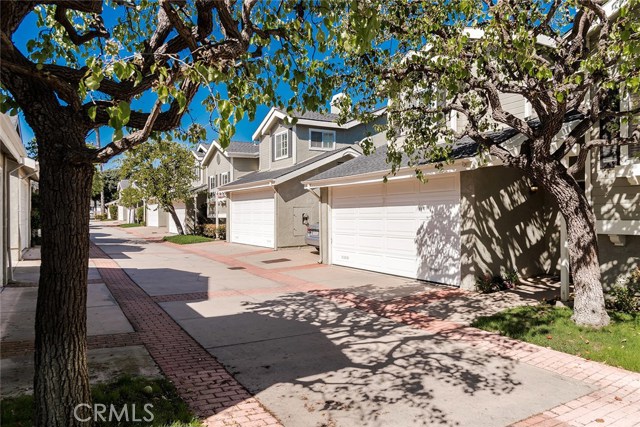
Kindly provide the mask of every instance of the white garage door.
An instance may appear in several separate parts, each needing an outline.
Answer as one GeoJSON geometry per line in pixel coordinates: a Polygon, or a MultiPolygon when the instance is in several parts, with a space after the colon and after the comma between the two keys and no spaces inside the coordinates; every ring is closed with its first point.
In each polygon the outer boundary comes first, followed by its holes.
{"type": "Polygon", "coordinates": [[[158,204],[147,204],[146,207],[146,225],[150,227],[159,227],[159,218],[160,210],[158,204]]]}
{"type": "Polygon", "coordinates": [[[459,178],[457,174],[444,177],[430,178],[425,185],[414,179],[391,181],[386,184],[374,184],[332,189],[331,218],[331,259],[334,264],[455,285],[460,285],[460,201],[459,178]]]}
{"type": "Polygon", "coordinates": [[[265,191],[247,192],[233,192],[230,204],[231,208],[230,213],[230,242],[274,248],[274,219],[275,215],[274,208],[274,191],[270,189],[265,191]]]}

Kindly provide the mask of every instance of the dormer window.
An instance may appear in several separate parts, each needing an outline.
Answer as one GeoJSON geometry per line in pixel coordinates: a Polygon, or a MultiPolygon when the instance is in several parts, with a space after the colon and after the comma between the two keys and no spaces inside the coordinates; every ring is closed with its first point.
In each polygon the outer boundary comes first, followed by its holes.
{"type": "Polygon", "coordinates": [[[331,150],[335,149],[336,136],[335,131],[325,130],[311,129],[309,138],[310,142],[310,149],[315,150],[331,150]]]}
{"type": "Polygon", "coordinates": [[[289,157],[288,131],[280,133],[274,135],[274,156],[275,160],[283,159],[289,157]]]}

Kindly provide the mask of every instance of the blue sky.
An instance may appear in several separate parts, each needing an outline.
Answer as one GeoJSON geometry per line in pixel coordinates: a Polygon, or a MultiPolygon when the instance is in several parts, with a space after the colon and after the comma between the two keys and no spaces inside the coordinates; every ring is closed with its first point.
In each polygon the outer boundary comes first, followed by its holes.
{"type": "MultiPolygon", "coordinates": [[[[218,136],[210,123],[210,119],[216,118],[215,111],[212,117],[200,103],[208,93],[207,88],[202,88],[191,104],[188,113],[183,117],[182,126],[186,128],[191,122],[199,123],[207,129],[209,142],[218,136]]],[[[270,105],[260,105],[256,111],[255,120],[249,121],[247,114],[236,126],[236,133],[232,139],[236,141],[250,141],[252,135],[271,107],[270,105]]],[[[27,53],[26,44],[29,39],[33,38],[33,34],[38,33],[43,29],[37,26],[35,13],[27,16],[14,36],[14,41],[17,47],[25,54],[27,53]]],[[[149,111],[153,96],[143,96],[141,100],[134,103],[131,107],[144,111],[149,111]]],[[[21,129],[25,143],[33,138],[33,132],[24,119],[24,115],[20,114],[21,129]]],[[[112,129],[108,127],[101,127],[100,134],[102,146],[111,141],[112,129]]],[[[292,92],[288,85],[281,83],[276,92],[285,99],[291,96],[292,92]]],[[[108,21],[117,19],[115,13],[110,7],[105,7],[105,23],[110,26],[108,21]]],[[[95,132],[91,132],[86,141],[96,143],[95,132]]],[[[211,88],[217,90],[226,95],[224,84],[211,88]]],[[[117,166],[113,159],[108,163],[107,167],[117,166]]]]}

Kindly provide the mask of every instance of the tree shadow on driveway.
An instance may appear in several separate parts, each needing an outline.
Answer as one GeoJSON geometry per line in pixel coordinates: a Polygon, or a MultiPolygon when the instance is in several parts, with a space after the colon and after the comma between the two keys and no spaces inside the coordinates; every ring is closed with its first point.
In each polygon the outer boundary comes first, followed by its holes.
{"type": "Polygon", "coordinates": [[[213,346],[208,349],[252,392],[287,425],[502,425],[498,420],[508,421],[521,419],[504,413],[487,414],[489,422],[472,422],[475,415],[460,410],[461,401],[484,403],[490,406],[493,400],[508,396],[523,384],[514,371],[514,362],[508,359],[479,352],[468,346],[454,343],[439,335],[434,335],[352,309],[337,306],[330,301],[304,293],[296,293],[261,302],[244,302],[246,313],[231,315],[229,319],[209,318],[212,332],[221,321],[227,325],[252,323],[256,329],[246,333],[252,337],[241,343],[242,330],[238,331],[237,344],[213,346]],[[292,322],[302,328],[277,337],[270,335],[274,329],[281,329],[292,322]],[[256,340],[256,334],[262,330],[262,340],[256,340]]]}

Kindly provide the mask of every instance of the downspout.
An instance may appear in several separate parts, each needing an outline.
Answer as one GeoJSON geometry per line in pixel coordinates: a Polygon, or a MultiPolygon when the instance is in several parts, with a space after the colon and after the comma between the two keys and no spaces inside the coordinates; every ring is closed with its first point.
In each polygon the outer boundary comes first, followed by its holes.
{"type": "Polygon", "coordinates": [[[318,263],[321,264],[324,262],[322,255],[323,254],[322,239],[323,232],[319,230],[322,224],[322,206],[321,195],[319,195],[314,191],[315,190],[308,185],[304,188],[315,197],[318,199],[318,208],[319,238],[319,242],[320,246],[318,263]]]}

